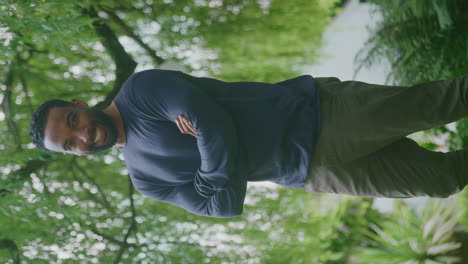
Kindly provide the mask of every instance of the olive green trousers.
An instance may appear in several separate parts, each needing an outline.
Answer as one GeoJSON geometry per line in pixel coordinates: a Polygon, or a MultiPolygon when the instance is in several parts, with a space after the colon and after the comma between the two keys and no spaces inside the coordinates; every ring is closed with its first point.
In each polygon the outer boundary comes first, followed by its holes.
{"type": "Polygon", "coordinates": [[[375,85],[356,81],[341,81],[336,78],[315,78],[320,92],[321,114],[321,134],[315,149],[304,188],[307,192],[318,193],[334,193],[368,197],[404,198],[421,196],[440,197],[447,197],[462,190],[468,183],[468,148],[445,153],[427,150],[406,136],[412,133],[440,126],[463,118],[468,117],[468,75],[453,80],[428,82],[406,87],[398,86],[375,85]]]}

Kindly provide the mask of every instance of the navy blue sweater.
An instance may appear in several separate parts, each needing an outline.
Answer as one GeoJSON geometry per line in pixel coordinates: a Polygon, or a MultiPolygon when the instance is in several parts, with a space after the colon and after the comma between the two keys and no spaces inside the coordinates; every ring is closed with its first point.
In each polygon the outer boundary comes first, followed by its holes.
{"type": "Polygon", "coordinates": [[[126,143],[122,150],[134,187],[145,196],[179,206],[196,214],[217,217],[232,217],[242,214],[246,190],[247,181],[270,181],[286,186],[302,189],[320,130],[319,95],[314,79],[308,74],[274,84],[257,82],[226,82],[210,78],[199,78],[177,71],[155,69],[143,71],[135,74],[124,84],[114,101],[123,118],[126,136],[126,143]],[[181,133],[174,121],[180,114],[188,119],[197,132],[197,137],[181,133]]]}

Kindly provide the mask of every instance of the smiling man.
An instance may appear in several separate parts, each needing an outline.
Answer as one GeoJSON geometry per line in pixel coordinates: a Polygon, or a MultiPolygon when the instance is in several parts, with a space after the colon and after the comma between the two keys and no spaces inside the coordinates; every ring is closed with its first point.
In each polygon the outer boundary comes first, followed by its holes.
{"type": "Polygon", "coordinates": [[[448,123],[468,116],[468,76],[448,81],[436,81],[405,87],[375,85],[354,81],[342,82],[335,78],[315,78],[305,75],[273,84],[256,82],[225,82],[211,78],[199,78],[178,71],[162,70],[148,70],[135,74],[126,81],[111,105],[102,111],[90,109],[85,102],[77,100],[67,101],[53,100],[44,103],[34,113],[31,120],[31,136],[35,145],[41,150],[79,155],[98,153],[112,147],[118,147],[122,152],[135,188],[145,196],[179,206],[199,215],[218,217],[239,216],[243,210],[247,181],[267,181],[316,193],[336,193],[370,197],[389,197],[400,198],[420,196],[446,197],[463,189],[468,183],[468,149],[445,153],[429,151],[419,146],[406,135],[448,123]]]}

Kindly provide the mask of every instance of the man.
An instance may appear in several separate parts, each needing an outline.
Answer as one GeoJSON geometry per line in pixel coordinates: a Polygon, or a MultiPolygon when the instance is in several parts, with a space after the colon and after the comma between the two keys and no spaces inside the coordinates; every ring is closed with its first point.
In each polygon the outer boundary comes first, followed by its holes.
{"type": "Polygon", "coordinates": [[[383,86],[352,81],[342,82],[335,78],[315,78],[305,75],[274,84],[254,82],[225,82],[210,78],[198,78],[178,71],[162,70],[147,70],[133,75],[123,86],[111,105],[103,111],[93,110],[79,100],[69,102],[54,100],[46,102],[35,111],[31,120],[31,135],[37,147],[44,150],[78,155],[98,153],[114,146],[122,150],[134,187],[145,196],[179,206],[196,214],[218,217],[230,217],[242,214],[247,181],[268,181],[317,193],[337,193],[375,197],[411,197],[425,195],[436,197],[446,197],[463,189],[468,183],[468,149],[446,153],[427,151],[405,136],[414,132],[442,125],[468,116],[468,76],[449,81],[430,82],[409,87],[383,86]]]}

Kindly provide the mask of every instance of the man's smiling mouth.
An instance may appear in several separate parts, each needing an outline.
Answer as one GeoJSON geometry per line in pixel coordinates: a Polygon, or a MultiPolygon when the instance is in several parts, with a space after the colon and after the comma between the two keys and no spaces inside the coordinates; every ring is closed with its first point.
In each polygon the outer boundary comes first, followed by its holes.
{"type": "Polygon", "coordinates": [[[95,138],[94,139],[94,143],[96,144],[101,138],[102,137],[101,132],[99,128],[96,128],[95,138]]]}

